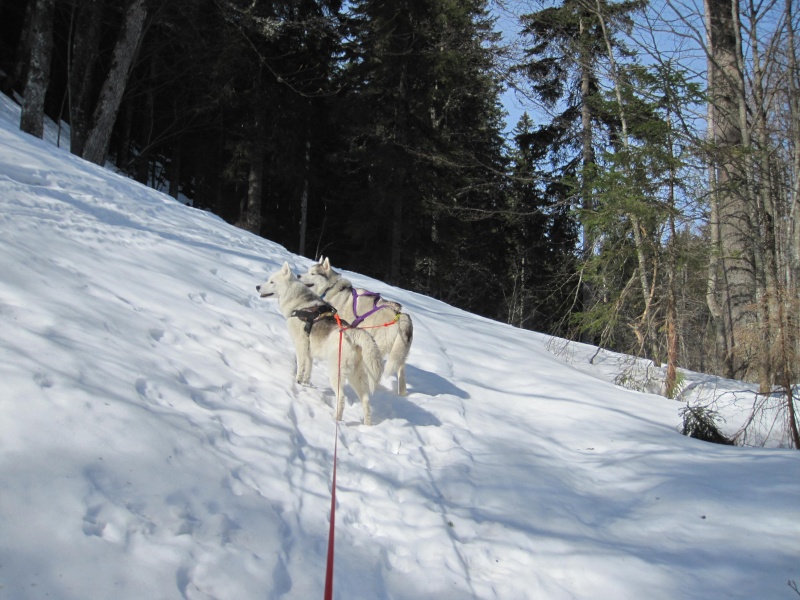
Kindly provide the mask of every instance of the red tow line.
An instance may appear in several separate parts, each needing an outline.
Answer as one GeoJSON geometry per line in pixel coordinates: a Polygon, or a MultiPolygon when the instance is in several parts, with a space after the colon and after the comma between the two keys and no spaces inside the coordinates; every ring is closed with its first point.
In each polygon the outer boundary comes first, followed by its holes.
{"type": "Polygon", "coordinates": [[[330,519],[327,558],[326,576],[324,592],[324,600],[332,600],[333,596],[334,549],[335,517],[336,491],[336,472],[337,460],[338,438],[338,421],[336,421],[336,435],[334,449],[332,483],[331,496],[330,519]]]}
{"type": "MultiPolygon", "coordinates": [[[[324,591],[324,600],[333,600],[334,549],[335,545],[335,516],[336,494],[336,474],[338,442],[338,420],[335,419],[336,426],[335,433],[331,495],[330,517],[326,571],[326,577],[324,591]]],[[[333,314],[339,326],[338,380],[336,394],[337,401],[340,393],[341,379],[342,338],[345,328],[337,314],[333,314]]]]}

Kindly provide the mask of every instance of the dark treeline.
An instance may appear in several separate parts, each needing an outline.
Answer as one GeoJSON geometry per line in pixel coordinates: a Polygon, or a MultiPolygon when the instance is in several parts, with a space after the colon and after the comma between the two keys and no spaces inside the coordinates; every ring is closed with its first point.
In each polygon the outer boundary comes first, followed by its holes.
{"type": "MultiPolygon", "coordinates": [[[[444,2],[439,0],[384,2],[362,0],[344,5],[334,0],[291,0],[253,3],[234,0],[171,0],[143,3],[146,15],[130,68],[106,148],[99,159],[86,151],[100,99],[132,0],[52,0],[52,60],[43,113],[71,125],[72,151],[98,163],[108,159],[125,173],[309,257],[328,254],[334,263],[438,298],[487,316],[546,331],[567,333],[569,289],[553,279],[568,276],[576,227],[566,207],[548,213],[548,200],[532,185],[510,183],[509,175],[526,153],[520,146],[510,152],[503,132],[498,37],[483,0],[444,2]]],[[[2,2],[4,91],[24,97],[34,17],[48,2],[2,2]]]]}
{"type": "Polygon", "coordinates": [[[517,19],[518,46],[503,46],[486,0],[271,0],[0,0],[0,87],[22,104],[21,128],[40,137],[43,115],[70,126],[71,151],[97,164],[110,161],[122,172],[308,257],[330,256],[333,263],[434,297],[497,320],[628,353],[668,365],[661,391],[675,397],[682,387],[676,365],[758,382],[765,394],[778,386],[790,399],[780,410],[792,445],[800,446],[793,389],[798,377],[800,250],[800,183],[800,75],[795,38],[798,17],[791,2],[754,6],[731,0],[708,0],[696,15],[665,0],[651,13],[645,1],[567,0],[533,3],[517,19]],[[532,106],[507,135],[500,93],[513,84],[532,106]],[[692,46],[699,54],[689,60],[677,47],[692,46]],[[670,38],[674,53],[661,45],[670,38]]]}

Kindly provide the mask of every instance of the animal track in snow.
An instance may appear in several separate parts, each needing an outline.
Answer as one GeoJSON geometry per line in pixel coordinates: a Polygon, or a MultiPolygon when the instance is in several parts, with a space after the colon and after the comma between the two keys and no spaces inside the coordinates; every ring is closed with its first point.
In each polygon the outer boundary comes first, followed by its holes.
{"type": "Polygon", "coordinates": [[[22,167],[8,166],[5,174],[6,178],[19,184],[34,186],[44,186],[49,183],[47,173],[39,169],[33,169],[22,167]]]}
{"type": "Polygon", "coordinates": [[[189,299],[196,304],[208,303],[209,301],[206,292],[201,292],[197,293],[193,292],[188,294],[189,299]]]}
{"type": "Polygon", "coordinates": [[[33,378],[35,382],[40,388],[45,389],[52,387],[54,383],[50,375],[46,373],[39,372],[34,374],[33,378]]]}
{"type": "Polygon", "coordinates": [[[103,505],[96,505],[88,507],[83,518],[83,531],[86,536],[94,536],[101,537],[106,526],[106,523],[98,517],[103,505]]]}
{"type": "Polygon", "coordinates": [[[156,385],[150,383],[145,377],[140,377],[136,379],[135,388],[140,397],[149,402],[158,402],[164,398],[156,385]]]}

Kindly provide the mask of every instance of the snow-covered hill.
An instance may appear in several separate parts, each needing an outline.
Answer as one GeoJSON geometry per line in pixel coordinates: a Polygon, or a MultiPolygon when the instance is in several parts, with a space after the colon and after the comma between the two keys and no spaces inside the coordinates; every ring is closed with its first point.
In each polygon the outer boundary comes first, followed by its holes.
{"type": "MultiPolygon", "coordinates": [[[[254,288],[287,259],[300,272],[309,262],[282,248],[19,132],[17,107],[0,96],[0,599],[321,599],[324,581],[335,427],[324,365],[318,364],[310,388],[293,384],[294,356],[284,322],[275,303],[258,298],[254,288]]],[[[545,337],[479,318],[431,299],[348,273],[358,283],[402,302],[415,321],[415,341],[409,361],[409,397],[394,396],[388,380],[373,398],[374,427],[364,427],[352,391],[340,432],[334,597],[351,600],[575,599],[772,599],[796,597],[786,581],[800,579],[800,452],[713,446],[676,434],[680,403],[619,388],[552,355],[545,337]]]]}

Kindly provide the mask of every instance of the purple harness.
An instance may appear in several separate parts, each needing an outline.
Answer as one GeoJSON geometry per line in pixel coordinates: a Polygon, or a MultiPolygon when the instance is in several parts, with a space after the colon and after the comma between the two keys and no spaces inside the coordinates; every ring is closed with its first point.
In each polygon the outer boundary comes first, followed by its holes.
{"type": "Polygon", "coordinates": [[[351,324],[352,327],[357,327],[362,321],[376,312],[384,308],[391,308],[387,305],[377,305],[381,297],[380,294],[372,292],[366,291],[359,293],[355,288],[351,288],[353,299],[353,314],[355,315],[355,319],[351,324]],[[359,297],[364,296],[373,297],[373,306],[369,311],[362,315],[358,314],[357,306],[359,297]]]}

